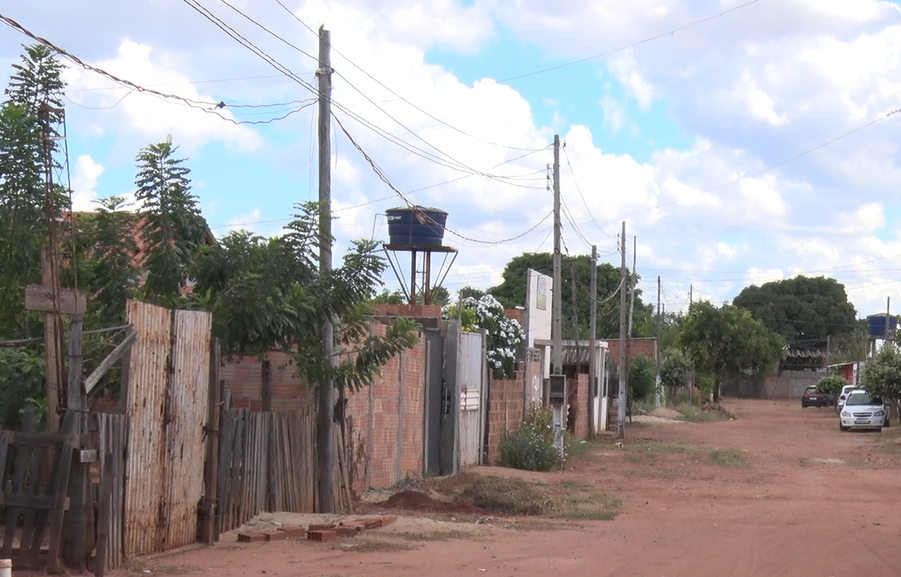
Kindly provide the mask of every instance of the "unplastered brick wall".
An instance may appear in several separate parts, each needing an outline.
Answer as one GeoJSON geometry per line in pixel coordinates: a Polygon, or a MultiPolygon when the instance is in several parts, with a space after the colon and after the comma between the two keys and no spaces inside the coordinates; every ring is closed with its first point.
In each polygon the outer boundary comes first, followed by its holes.
{"type": "MultiPolygon", "coordinates": [[[[642,354],[651,359],[656,359],[656,338],[633,338],[627,346],[629,360],[631,360],[642,354]]],[[[608,358],[611,363],[619,363],[619,340],[608,340],[608,358]]]]}
{"type": "MultiPolygon", "coordinates": [[[[394,357],[381,369],[381,373],[371,385],[348,395],[345,414],[349,427],[354,476],[353,489],[358,492],[371,488],[386,488],[396,485],[408,478],[420,478],[423,470],[423,436],[425,376],[425,340],[421,337],[415,346],[394,357]]],[[[386,325],[373,324],[373,333],[380,336],[385,335],[386,325]]]]}
{"type": "MultiPolygon", "coordinates": [[[[233,406],[258,411],[262,411],[262,361],[255,357],[243,357],[238,359],[226,360],[220,370],[220,378],[225,381],[225,386],[232,394],[233,406]]],[[[290,363],[290,358],[286,353],[272,352],[265,357],[269,360],[272,389],[272,411],[277,412],[285,412],[309,405],[314,402],[312,393],[305,383],[296,377],[295,366],[290,363]]]]}
{"type": "Polygon", "coordinates": [[[496,379],[492,377],[489,381],[488,396],[487,459],[489,464],[496,464],[500,457],[500,443],[506,433],[517,431],[523,422],[524,414],[525,376],[521,362],[511,379],[496,379]]]}

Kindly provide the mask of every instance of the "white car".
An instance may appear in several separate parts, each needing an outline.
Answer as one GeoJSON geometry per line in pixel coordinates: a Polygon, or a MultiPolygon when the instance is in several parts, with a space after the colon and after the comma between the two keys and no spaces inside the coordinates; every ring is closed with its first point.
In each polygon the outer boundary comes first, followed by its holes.
{"type": "Polygon", "coordinates": [[[856,385],[847,384],[843,386],[836,400],[836,409],[840,411],[849,393],[854,390],[862,390],[856,385]]]}
{"type": "Polygon", "coordinates": [[[849,392],[840,411],[840,431],[846,431],[852,428],[880,428],[889,426],[889,410],[881,398],[873,396],[863,390],[857,389],[849,392]]]}

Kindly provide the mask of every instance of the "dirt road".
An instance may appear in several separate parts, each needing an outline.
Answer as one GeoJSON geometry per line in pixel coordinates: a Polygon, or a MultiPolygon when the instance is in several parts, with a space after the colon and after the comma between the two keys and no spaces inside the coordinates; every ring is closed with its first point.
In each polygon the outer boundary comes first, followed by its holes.
{"type": "Polygon", "coordinates": [[[148,570],[157,575],[195,573],[226,577],[251,575],[352,577],[493,575],[523,577],[548,575],[674,577],[740,576],[871,577],[901,575],[901,427],[896,423],[883,433],[839,433],[836,415],[829,409],[801,409],[797,401],[729,401],[725,404],[736,416],[736,420],[705,423],[634,425],[628,428],[626,445],[621,449],[608,442],[598,444],[564,471],[534,476],[549,484],[578,483],[622,500],[617,517],[610,521],[528,522],[496,518],[478,526],[471,522],[402,525],[409,547],[357,547],[345,544],[317,544],[301,541],[240,545],[227,538],[217,546],[146,563],[148,570]]]}

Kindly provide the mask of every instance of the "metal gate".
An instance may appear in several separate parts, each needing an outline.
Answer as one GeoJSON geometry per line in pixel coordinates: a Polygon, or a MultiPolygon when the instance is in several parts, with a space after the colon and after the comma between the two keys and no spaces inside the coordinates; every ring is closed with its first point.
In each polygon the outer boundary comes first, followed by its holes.
{"type": "Polygon", "coordinates": [[[461,331],[459,321],[444,322],[441,331],[443,339],[443,373],[439,457],[440,473],[444,475],[458,473],[460,468],[481,463],[484,450],[484,445],[487,392],[486,356],[484,335],[480,333],[469,333],[461,331]]]}

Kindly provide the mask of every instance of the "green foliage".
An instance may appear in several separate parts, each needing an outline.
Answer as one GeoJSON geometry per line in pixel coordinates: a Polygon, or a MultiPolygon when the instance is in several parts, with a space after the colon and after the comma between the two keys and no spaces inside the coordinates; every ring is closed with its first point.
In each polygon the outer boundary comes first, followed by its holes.
{"type": "Polygon", "coordinates": [[[692,304],[689,313],[682,321],[681,344],[693,361],[697,369],[712,374],[714,379],[713,392],[714,401],[718,403],[721,383],[724,378],[735,378],[763,373],[781,358],[784,342],[781,336],[770,331],[759,321],[753,318],[747,310],[726,304],[718,308],[706,300],[692,304]]]}
{"type": "MultiPolygon", "coordinates": [[[[514,258],[505,266],[502,283],[488,290],[506,307],[525,304],[526,294],[527,270],[530,268],[551,276],[553,269],[553,255],[549,253],[525,253],[514,258]]],[[[562,271],[575,271],[577,302],[577,322],[582,339],[588,335],[590,323],[590,300],[586,294],[590,281],[591,258],[587,255],[570,256],[562,255],[562,271]]],[[[597,330],[599,338],[611,338],[619,336],[619,298],[603,302],[599,300],[597,308],[597,330]]],[[[642,302],[641,289],[636,289],[633,328],[633,336],[648,337],[655,335],[656,328],[653,307],[642,302]]],[[[572,290],[572,274],[562,274],[561,298],[564,317],[563,328],[564,338],[574,338],[572,290]]],[[[600,263],[597,268],[597,284],[599,297],[615,294],[620,284],[620,270],[607,263],[600,263]]],[[[633,276],[633,284],[637,283],[639,277],[633,276]]]]}
{"type": "Polygon", "coordinates": [[[646,355],[641,354],[629,362],[629,368],[628,389],[630,404],[635,401],[642,401],[654,394],[656,379],[656,371],[655,362],[646,355]]]}
{"type": "Polygon", "coordinates": [[[528,411],[525,421],[517,431],[505,435],[499,444],[500,456],[499,465],[519,469],[537,471],[547,471],[562,467],[563,459],[559,453],[555,444],[553,421],[553,412],[550,407],[532,406],[528,411]]]}
{"type": "MultiPolygon", "coordinates": [[[[487,336],[487,350],[488,364],[493,369],[495,378],[509,378],[513,374],[516,349],[521,346],[525,338],[524,332],[518,322],[507,317],[501,304],[490,294],[484,296],[477,301],[471,298],[467,298],[460,303],[464,311],[469,310],[473,312],[475,317],[475,327],[485,329],[487,336]]],[[[462,322],[465,331],[467,324],[462,322]]]]}
{"type": "Polygon", "coordinates": [[[93,297],[89,301],[89,308],[101,324],[118,324],[124,322],[127,301],[135,296],[140,278],[140,272],[135,265],[136,242],[134,237],[137,221],[135,214],[127,211],[126,201],[121,197],[110,197],[97,200],[98,209],[97,214],[83,219],[80,237],[86,239],[85,261],[80,270],[81,283],[93,297]]]}
{"type": "Polygon", "coordinates": [[[836,395],[840,393],[842,387],[848,384],[846,380],[838,375],[830,375],[821,379],[817,382],[816,389],[817,393],[830,393],[836,395]]]}
{"type": "Polygon", "coordinates": [[[661,363],[661,385],[671,389],[677,389],[685,386],[692,369],[692,365],[691,360],[688,356],[682,349],[673,347],[664,350],[662,354],[661,363]]]}
{"type": "Polygon", "coordinates": [[[0,348],[0,400],[0,428],[15,429],[20,425],[21,410],[29,403],[29,399],[39,399],[44,395],[45,377],[45,362],[42,354],[29,349],[19,348],[0,348]]]}
{"type": "Polygon", "coordinates": [[[883,346],[874,359],[867,362],[861,377],[861,386],[874,396],[879,396],[886,400],[895,401],[901,400],[901,353],[893,343],[888,343],[883,346]]]}
{"type": "Polygon", "coordinates": [[[40,283],[40,248],[48,239],[48,212],[58,214],[62,199],[55,189],[48,202],[45,175],[47,155],[57,148],[56,141],[49,142],[49,149],[43,144],[40,120],[42,115],[52,131],[62,121],[62,66],[48,47],[39,44],[25,47],[20,63],[13,64],[13,74],[5,94],[9,99],[0,106],[0,259],[4,265],[0,269],[0,337],[28,337],[28,314],[24,311],[23,298],[25,284],[40,283]]]}
{"type": "Polygon", "coordinates": [[[400,319],[381,337],[370,334],[369,304],[381,286],[381,276],[386,267],[379,245],[370,241],[355,242],[345,255],[342,264],[324,278],[318,271],[319,203],[307,203],[296,207],[297,211],[283,236],[267,239],[245,232],[232,232],[217,245],[200,250],[195,291],[203,296],[213,314],[213,327],[227,355],[261,355],[270,350],[281,350],[291,355],[299,375],[308,383],[320,383],[332,378],[337,387],[356,390],[370,383],[390,358],[415,344],[418,325],[407,319],[400,319]],[[321,357],[321,327],[329,318],[336,324],[334,356],[327,364],[321,357]]]}
{"type": "Polygon", "coordinates": [[[793,278],[747,287],[734,299],[733,304],[748,310],[770,330],[779,334],[791,345],[816,346],[825,342],[828,335],[839,337],[853,334],[857,321],[856,311],[848,299],[844,286],[832,278],[799,276],[793,278]]]}
{"type": "Polygon", "coordinates": [[[194,251],[203,242],[207,229],[199,208],[197,197],[192,194],[188,168],[184,166],[185,159],[176,158],[177,147],[173,146],[171,136],[164,141],[150,145],[141,150],[137,156],[138,169],[135,195],[139,205],[138,215],[141,220],[141,238],[144,244],[143,255],[143,267],[147,275],[142,290],[145,299],[156,302],[178,298],[189,279],[193,278],[192,259],[194,251]]]}

